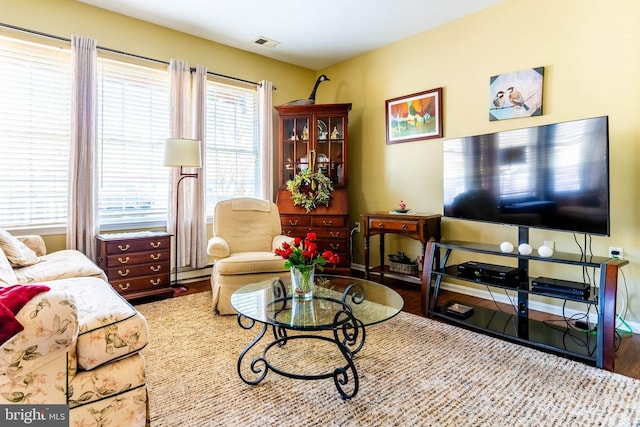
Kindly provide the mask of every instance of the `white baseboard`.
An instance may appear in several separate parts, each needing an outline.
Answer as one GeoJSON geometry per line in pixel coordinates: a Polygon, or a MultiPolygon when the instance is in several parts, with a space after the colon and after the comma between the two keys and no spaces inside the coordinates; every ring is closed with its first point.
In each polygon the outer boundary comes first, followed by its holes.
{"type": "MultiPolygon", "coordinates": [[[[487,290],[461,285],[451,283],[443,281],[441,285],[442,289],[461,294],[488,300],[494,300],[501,303],[510,304],[514,304],[517,299],[516,291],[507,291],[511,296],[511,301],[505,292],[495,292],[491,293],[487,290]]],[[[533,300],[529,299],[529,309],[558,316],[563,316],[563,311],[561,306],[533,300]]],[[[626,332],[630,328],[635,333],[640,333],[640,323],[625,320],[624,326],[619,318],[616,323],[616,327],[626,332]]],[[[564,314],[567,318],[584,312],[575,309],[565,308],[564,314]]],[[[597,324],[597,316],[595,311],[589,315],[589,322],[593,324],[597,324]]],[[[364,271],[364,266],[359,264],[352,264],[350,268],[360,271],[364,271]]],[[[392,277],[402,280],[407,276],[389,274],[385,273],[385,276],[392,277]]],[[[414,278],[410,278],[410,282],[414,283],[414,278]]]]}

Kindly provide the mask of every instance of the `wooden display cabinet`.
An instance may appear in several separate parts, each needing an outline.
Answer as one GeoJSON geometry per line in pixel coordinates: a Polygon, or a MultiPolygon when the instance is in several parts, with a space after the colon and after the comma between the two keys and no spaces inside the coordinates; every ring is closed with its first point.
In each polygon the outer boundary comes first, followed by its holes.
{"type": "Polygon", "coordinates": [[[312,105],[284,105],[275,107],[279,114],[279,188],[276,202],[280,212],[283,233],[292,236],[304,237],[310,230],[317,233],[319,249],[332,251],[340,256],[340,262],[335,269],[329,266],[325,267],[326,273],[348,273],[350,262],[350,249],[348,216],[347,177],[348,116],[352,104],[314,104],[312,105]],[[308,213],[303,207],[294,205],[287,187],[287,182],[310,167],[329,177],[334,188],[329,206],[320,205],[308,213]]]}

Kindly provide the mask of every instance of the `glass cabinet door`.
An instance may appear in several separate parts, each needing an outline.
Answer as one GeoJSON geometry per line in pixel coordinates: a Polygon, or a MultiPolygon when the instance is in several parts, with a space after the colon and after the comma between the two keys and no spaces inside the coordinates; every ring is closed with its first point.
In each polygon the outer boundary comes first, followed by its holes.
{"type": "Polygon", "coordinates": [[[344,185],[345,181],[344,170],[345,147],[344,122],[343,117],[319,117],[317,120],[315,146],[317,153],[317,169],[330,178],[334,185],[344,185]]]}
{"type": "Polygon", "coordinates": [[[319,171],[330,179],[335,189],[343,189],[347,188],[348,113],[351,108],[351,104],[316,104],[299,106],[287,105],[276,107],[280,117],[279,140],[280,144],[279,157],[279,189],[286,190],[287,182],[294,179],[296,175],[311,168],[314,172],[319,171]]]}
{"type": "Polygon", "coordinates": [[[283,173],[282,179],[282,183],[286,183],[289,180],[293,179],[294,175],[308,168],[309,164],[309,150],[310,133],[309,129],[310,117],[301,117],[297,118],[287,119],[282,121],[281,138],[283,142],[283,158],[284,164],[281,169],[283,173]]]}

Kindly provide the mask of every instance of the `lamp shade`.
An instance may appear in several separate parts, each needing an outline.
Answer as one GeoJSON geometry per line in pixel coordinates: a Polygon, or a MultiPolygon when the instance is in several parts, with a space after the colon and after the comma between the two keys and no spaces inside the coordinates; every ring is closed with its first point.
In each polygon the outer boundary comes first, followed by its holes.
{"type": "Polygon", "coordinates": [[[199,140],[179,138],[168,138],[165,143],[164,162],[164,166],[173,167],[194,167],[198,168],[202,167],[201,163],[200,144],[201,144],[199,140]]]}

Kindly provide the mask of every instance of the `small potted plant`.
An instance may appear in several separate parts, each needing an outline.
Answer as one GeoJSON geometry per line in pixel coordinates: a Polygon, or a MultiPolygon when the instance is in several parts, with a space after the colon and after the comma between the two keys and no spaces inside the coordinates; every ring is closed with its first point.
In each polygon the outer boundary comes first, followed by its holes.
{"type": "Polygon", "coordinates": [[[390,270],[393,272],[397,272],[405,274],[417,274],[418,270],[418,265],[417,260],[409,258],[404,252],[400,251],[396,253],[388,255],[390,263],[390,270]]]}

